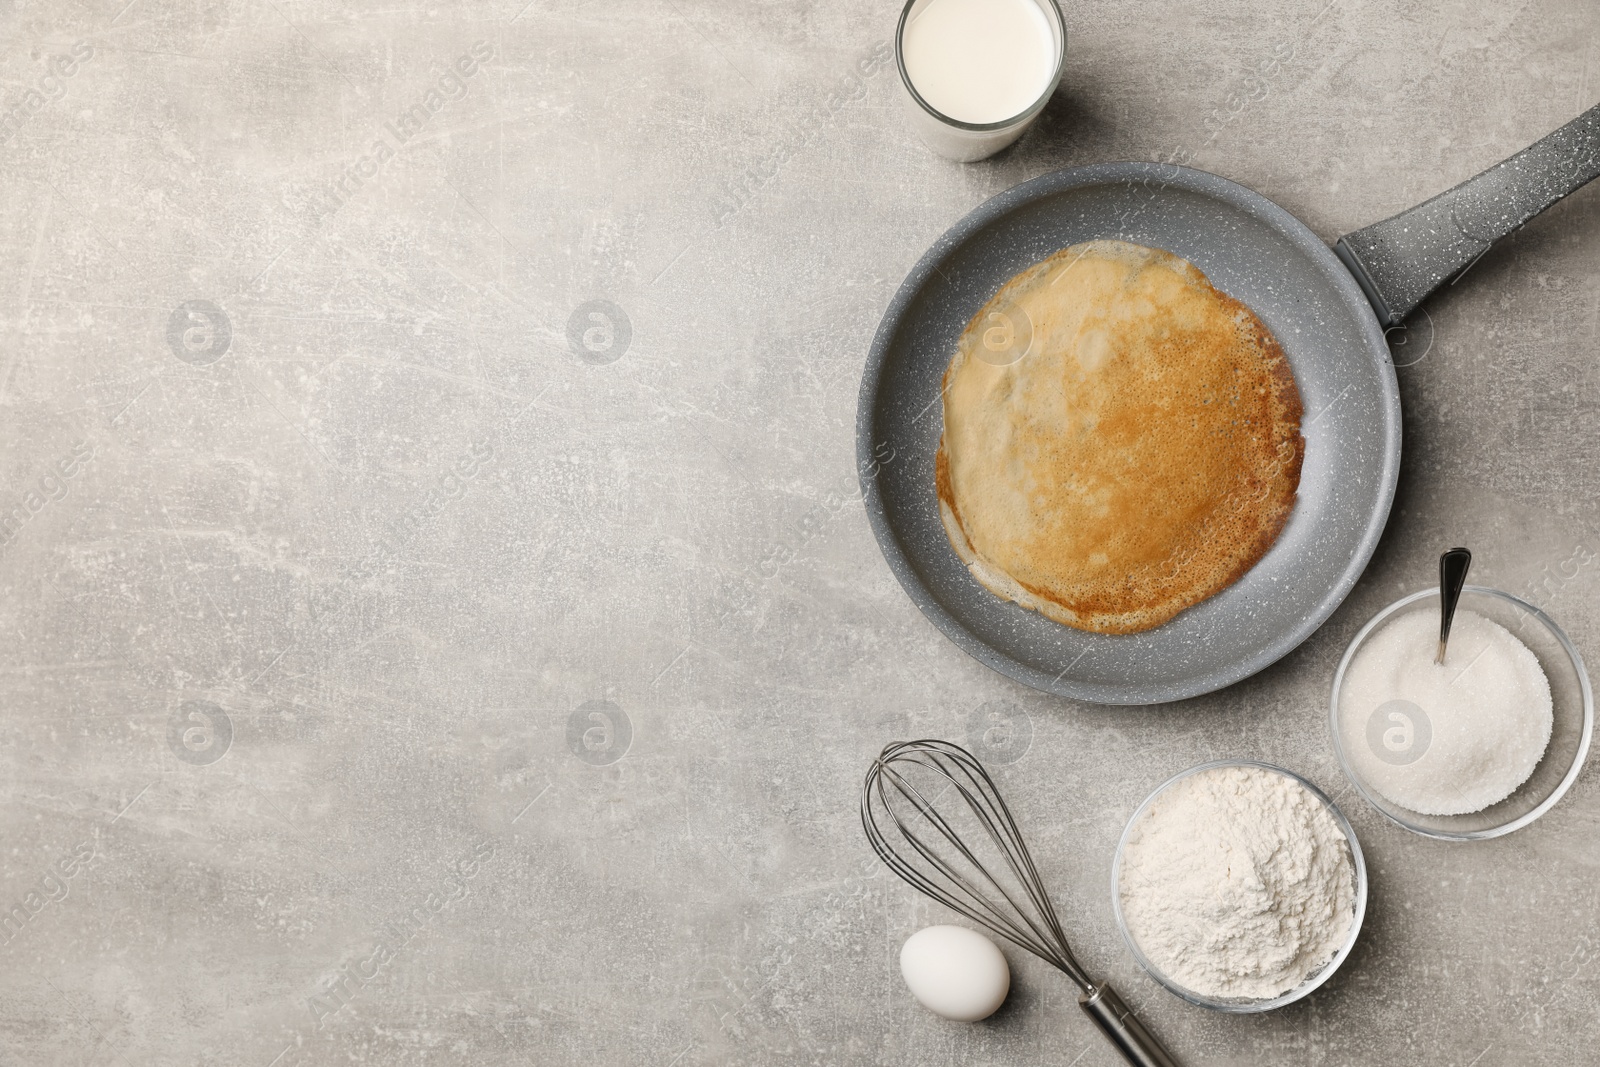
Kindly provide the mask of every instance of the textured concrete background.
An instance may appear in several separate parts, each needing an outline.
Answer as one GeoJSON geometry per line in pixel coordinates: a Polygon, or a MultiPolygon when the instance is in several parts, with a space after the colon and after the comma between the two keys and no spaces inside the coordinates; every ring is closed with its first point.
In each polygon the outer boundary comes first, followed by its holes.
{"type": "Polygon", "coordinates": [[[1196,162],[1274,197],[1328,239],[1404,208],[1522,147],[1600,98],[1600,9],[1588,0],[1068,3],[1068,74],[1038,128],[1001,158],[968,167],[940,162],[916,142],[876,52],[893,32],[895,2],[463,0],[430,4],[280,0],[0,0],[0,511],[0,903],[24,916],[0,930],[0,1064],[1113,1064],[1061,977],[1012,951],[1016,990],[999,1017],[970,1027],[933,1019],[903,991],[894,962],[902,938],[940,915],[877,867],[855,821],[859,775],[884,741],[925,734],[967,740],[1000,770],[1087,965],[1112,978],[1188,1063],[1512,1064],[1582,1060],[1600,1015],[1600,790],[1591,771],[1549,816],[1505,840],[1464,847],[1424,841],[1382,823],[1340,777],[1322,721],[1332,670],[1348,638],[1382,604],[1429,581],[1441,546],[1471,544],[1478,578],[1540,601],[1600,663],[1599,189],[1575,195],[1483,259],[1397,345],[1408,435],[1399,501],[1377,558],[1344,608],[1296,653],[1244,685],[1178,706],[1108,710],[1041,697],[981,668],[922,620],[882,564],[855,494],[851,426],[869,333],[906,270],[943,228],[990,195],[1057,166],[1194,150],[1196,162]],[[1340,975],[1310,1000],[1267,1017],[1225,1018],[1183,1005],[1139,974],[1114,931],[1107,888],[1112,846],[1128,814],[1164,775],[1222,755],[1266,757],[1306,773],[1342,802],[1367,848],[1374,888],[1363,942],[1340,975]]]}

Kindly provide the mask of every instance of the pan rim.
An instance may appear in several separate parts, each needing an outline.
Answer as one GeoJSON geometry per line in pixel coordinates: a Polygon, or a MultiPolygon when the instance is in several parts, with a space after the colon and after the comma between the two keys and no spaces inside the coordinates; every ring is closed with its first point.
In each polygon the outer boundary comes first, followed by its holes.
{"type": "Polygon", "coordinates": [[[1288,655],[1321,627],[1345,599],[1369,563],[1388,520],[1398,482],[1402,427],[1398,383],[1382,327],[1359,285],[1331,248],[1294,215],[1258,192],[1217,174],[1172,164],[1126,161],[1062,168],[1020,183],[977,206],[942,233],[909,271],[884,312],[870,346],[858,396],[856,435],[857,466],[869,525],[886,563],[907,595],[929,621],[963,651],[995,671],[1035,689],[1069,699],[1109,705],[1165,704],[1214,692],[1249,677],[1288,655]],[[945,608],[924,584],[888,518],[878,486],[882,465],[874,459],[873,433],[884,370],[892,343],[905,321],[909,307],[943,263],[968,240],[1008,214],[1039,199],[1089,185],[1139,183],[1162,188],[1171,186],[1213,197],[1249,211],[1279,231],[1331,280],[1366,342],[1366,355],[1375,365],[1381,385],[1384,459],[1379,497],[1350,560],[1313,610],[1254,652],[1218,668],[1171,682],[1110,684],[1075,681],[1028,666],[991,645],[945,608]]]}

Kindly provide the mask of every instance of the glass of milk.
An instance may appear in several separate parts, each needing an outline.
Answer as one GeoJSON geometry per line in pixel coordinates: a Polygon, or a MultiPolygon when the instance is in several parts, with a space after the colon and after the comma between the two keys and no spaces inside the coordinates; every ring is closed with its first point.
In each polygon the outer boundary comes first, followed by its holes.
{"type": "Polygon", "coordinates": [[[968,162],[985,158],[1012,144],[1035,119],[1059,83],[1065,57],[1066,37],[1064,22],[1054,0],[909,0],[902,12],[895,39],[895,52],[905,99],[918,132],[934,151],[953,160],[968,162]]]}

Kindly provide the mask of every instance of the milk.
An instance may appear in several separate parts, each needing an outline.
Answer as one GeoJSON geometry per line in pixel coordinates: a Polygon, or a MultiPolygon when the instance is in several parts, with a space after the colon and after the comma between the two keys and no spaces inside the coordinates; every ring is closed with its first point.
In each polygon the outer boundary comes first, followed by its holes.
{"type": "Polygon", "coordinates": [[[992,124],[1019,116],[1039,100],[1051,83],[1059,50],[1052,28],[1037,0],[930,0],[907,21],[900,44],[907,77],[926,103],[947,117],[971,124],[992,124]]]}

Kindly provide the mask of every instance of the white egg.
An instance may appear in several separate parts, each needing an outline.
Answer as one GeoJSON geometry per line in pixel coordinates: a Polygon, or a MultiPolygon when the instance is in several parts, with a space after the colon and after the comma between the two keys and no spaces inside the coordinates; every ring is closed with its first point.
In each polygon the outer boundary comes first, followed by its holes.
{"type": "Polygon", "coordinates": [[[928,1009],[948,1019],[971,1022],[986,1018],[999,1008],[1009,990],[1009,970],[1005,957],[989,938],[970,929],[949,925],[939,925],[926,928],[914,934],[904,943],[900,956],[902,975],[911,992],[928,1009]]]}

